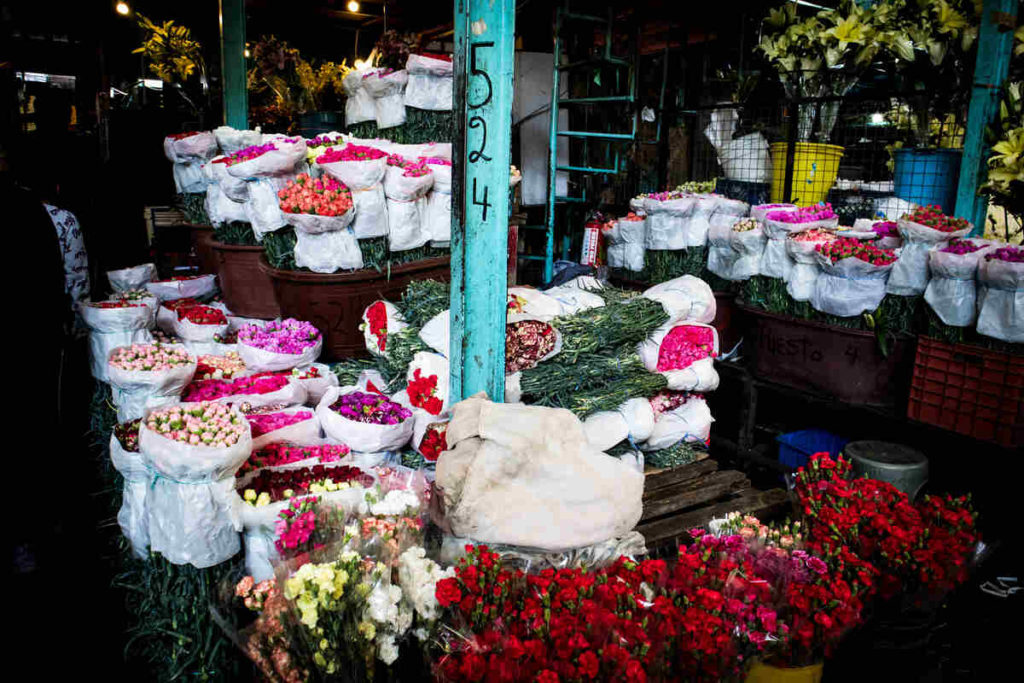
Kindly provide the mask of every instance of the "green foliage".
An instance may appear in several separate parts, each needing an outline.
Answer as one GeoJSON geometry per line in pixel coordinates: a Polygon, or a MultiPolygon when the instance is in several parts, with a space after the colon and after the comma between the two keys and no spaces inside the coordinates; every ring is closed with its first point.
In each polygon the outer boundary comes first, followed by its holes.
{"type": "Polygon", "coordinates": [[[214,239],[220,243],[241,246],[255,246],[259,244],[256,240],[251,224],[247,222],[239,221],[233,221],[224,223],[214,229],[214,239]]]}
{"type": "Polygon", "coordinates": [[[341,386],[347,386],[354,385],[357,381],[360,374],[365,370],[377,369],[377,364],[373,359],[363,358],[348,358],[331,365],[331,371],[336,375],[341,386]]]}
{"type": "MultiPolygon", "coordinates": [[[[694,463],[705,457],[707,452],[703,444],[697,444],[685,442],[680,442],[667,448],[656,451],[644,452],[645,465],[660,468],[670,468],[694,463]]],[[[629,453],[635,452],[634,448],[628,441],[624,441],[607,451],[608,454],[617,457],[629,453]]]]}
{"type": "Polygon", "coordinates": [[[550,323],[562,333],[563,343],[561,352],[550,361],[562,365],[573,365],[583,355],[596,353],[617,355],[621,352],[631,352],[639,342],[643,341],[658,327],[668,321],[668,316],[660,303],[641,297],[636,297],[624,303],[610,303],[603,307],[589,309],[576,314],[557,318],[550,323]]]}
{"type": "Polygon", "coordinates": [[[450,302],[450,288],[448,283],[434,280],[418,280],[410,283],[403,294],[401,303],[399,307],[407,323],[413,327],[420,328],[436,315],[449,308],[450,302]]]}
{"type": "Polygon", "coordinates": [[[186,222],[193,224],[205,225],[209,224],[209,218],[206,211],[205,204],[205,192],[199,193],[183,193],[177,195],[177,201],[178,205],[184,214],[186,222]]]}
{"type": "Polygon", "coordinates": [[[406,107],[406,122],[400,126],[383,129],[378,129],[374,121],[363,122],[349,127],[347,133],[358,138],[368,139],[383,138],[402,144],[422,144],[430,142],[451,142],[454,138],[454,119],[451,111],[429,111],[406,107]]]}
{"type": "Polygon", "coordinates": [[[141,14],[136,12],[137,22],[144,34],[143,44],[131,53],[136,54],[143,54],[148,61],[150,70],[160,79],[169,83],[186,81],[193,75],[202,75],[205,69],[199,42],[192,39],[189,28],[175,24],[172,20],[166,21],[160,26],[141,14]]]}
{"type": "Polygon", "coordinates": [[[262,243],[264,247],[269,264],[274,268],[281,270],[297,270],[294,255],[294,248],[297,241],[294,228],[288,226],[264,235],[262,243]]]}

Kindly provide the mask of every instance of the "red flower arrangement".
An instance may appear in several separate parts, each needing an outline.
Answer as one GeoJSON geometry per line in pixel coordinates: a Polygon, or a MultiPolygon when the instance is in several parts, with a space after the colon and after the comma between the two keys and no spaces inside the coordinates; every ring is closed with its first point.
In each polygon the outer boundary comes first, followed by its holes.
{"type": "Polygon", "coordinates": [[[252,452],[248,459],[239,470],[240,474],[268,467],[278,466],[292,463],[311,458],[317,458],[320,463],[335,462],[350,454],[350,450],[345,444],[326,444],[314,446],[299,446],[288,443],[276,442],[267,445],[260,449],[252,452]]]}
{"type": "Polygon", "coordinates": [[[882,249],[853,238],[842,237],[835,240],[818,244],[815,250],[830,259],[833,264],[845,258],[856,258],[876,266],[884,266],[892,264],[897,260],[893,250],[889,249],[882,249]]]}
{"type": "Polygon", "coordinates": [[[377,339],[378,348],[381,352],[385,352],[387,331],[387,316],[385,304],[381,301],[377,301],[369,307],[366,314],[372,335],[377,339]]]}
{"type": "Polygon", "coordinates": [[[311,487],[315,485],[323,486],[326,481],[330,480],[336,485],[348,483],[368,487],[374,480],[361,469],[345,465],[327,467],[321,464],[299,469],[285,470],[262,469],[246,487],[245,499],[254,501],[261,493],[267,493],[270,497],[270,502],[277,502],[310,492],[311,487]],[[255,496],[248,492],[253,491],[255,496]]]}
{"type": "Polygon", "coordinates": [[[418,367],[414,372],[413,378],[407,383],[407,391],[410,403],[415,407],[422,408],[432,415],[438,415],[442,410],[444,402],[436,395],[438,378],[435,374],[425,377],[421,375],[421,371],[418,367]]]}
{"type": "Polygon", "coordinates": [[[419,445],[419,451],[425,460],[429,462],[436,462],[442,452],[448,449],[446,440],[447,422],[433,423],[428,426],[419,445]]]}
{"type": "Polygon", "coordinates": [[[288,383],[288,376],[270,372],[265,372],[230,380],[206,380],[194,381],[185,387],[182,396],[182,401],[186,402],[199,401],[211,401],[228,396],[244,394],[264,394],[279,390],[288,383]]]}
{"type": "Polygon", "coordinates": [[[506,324],[506,375],[525,369],[535,367],[540,360],[554,349],[556,341],[554,330],[550,325],[544,322],[535,320],[525,320],[506,324]]]}
{"type": "Polygon", "coordinates": [[[940,205],[927,205],[916,209],[912,212],[902,216],[902,220],[920,224],[942,232],[953,232],[967,228],[971,225],[966,219],[944,215],[940,205]]]}
{"type": "Polygon", "coordinates": [[[189,307],[180,307],[176,310],[177,316],[179,321],[186,320],[194,324],[205,325],[227,325],[227,319],[222,310],[208,306],[197,305],[189,307]]]}

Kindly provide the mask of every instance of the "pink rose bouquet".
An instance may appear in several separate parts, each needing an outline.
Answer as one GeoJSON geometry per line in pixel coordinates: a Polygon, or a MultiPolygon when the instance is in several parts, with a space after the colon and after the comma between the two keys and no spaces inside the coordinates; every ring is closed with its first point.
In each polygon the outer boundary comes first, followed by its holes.
{"type": "Polygon", "coordinates": [[[245,433],[247,429],[240,415],[229,407],[220,403],[200,402],[179,404],[151,412],[146,419],[146,429],[165,438],[194,446],[222,448],[234,445],[245,433]]]}
{"type": "Polygon", "coordinates": [[[162,371],[186,365],[195,361],[184,348],[157,344],[134,344],[130,346],[117,348],[110,356],[109,363],[112,367],[127,371],[162,371]]]}

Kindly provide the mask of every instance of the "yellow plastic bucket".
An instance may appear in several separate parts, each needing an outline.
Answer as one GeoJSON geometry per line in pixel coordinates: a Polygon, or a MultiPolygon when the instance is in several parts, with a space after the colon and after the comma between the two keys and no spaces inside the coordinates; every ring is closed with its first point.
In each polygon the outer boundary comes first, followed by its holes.
{"type": "MultiPolygon", "coordinates": [[[[794,167],[791,185],[791,202],[800,206],[810,206],[824,200],[836,179],[840,160],[845,152],[842,146],[819,143],[797,142],[794,151],[794,167]]],[[[787,143],[780,142],[771,144],[772,169],[771,202],[776,203],[783,202],[785,194],[784,190],[786,171],[787,143]]]]}
{"type": "Polygon", "coordinates": [[[760,661],[755,661],[751,667],[745,679],[745,683],[821,683],[823,670],[823,663],[819,663],[805,667],[785,668],[771,666],[760,661]]]}

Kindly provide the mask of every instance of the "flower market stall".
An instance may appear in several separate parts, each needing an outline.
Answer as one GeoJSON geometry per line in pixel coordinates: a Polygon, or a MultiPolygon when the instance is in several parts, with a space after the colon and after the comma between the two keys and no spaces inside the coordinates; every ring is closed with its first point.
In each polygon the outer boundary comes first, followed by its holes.
{"type": "MultiPolygon", "coordinates": [[[[148,679],[307,681],[822,681],[856,658],[874,676],[903,654],[871,660],[887,629],[932,630],[946,606],[974,591],[1000,515],[998,496],[968,494],[978,481],[1001,478],[986,458],[1024,446],[1024,248],[1008,229],[995,234],[964,174],[982,168],[969,72],[995,29],[970,2],[921,2],[919,25],[902,1],[760,8],[733,28],[693,10],[701,38],[652,6],[589,8],[471,0],[454,5],[454,23],[405,31],[421,15],[407,5],[352,47],[353,64],[309,60],[276,36],[245,43],[246,4],[229,2],[222,11],[224,126],[199,116],[162,141],[191,253],[182,266],[155,239],[148,257],[115,269],[76,313],[88,340],[92,439],[109,508],[117,595],[125,597],[125,654],[148,679]],[[531,53],[545,58],[547,112],[523,94],[535,85],[531,53]],[[946,105],[921,93],[929,64],[952,83],[946,105]],[[960,175],[922,181],[916,168],[953,157],[960,175]],[[531,119],[542,114],[551,131],[539,163],[531,119]],[[532,52],[554,36],[554,53],[532,52]],[[762,80],[746,82],[754,58],[762,80]]],[[[997,145],[986,187],[1013,207],[1012,148],[997,145]]]]}

